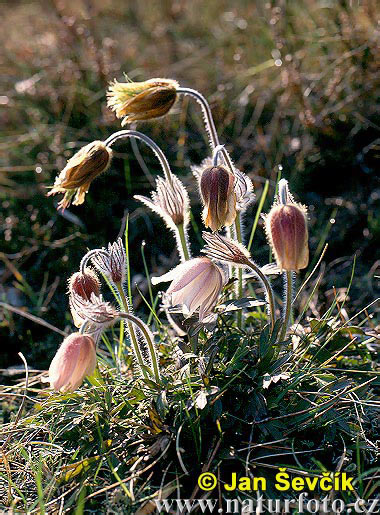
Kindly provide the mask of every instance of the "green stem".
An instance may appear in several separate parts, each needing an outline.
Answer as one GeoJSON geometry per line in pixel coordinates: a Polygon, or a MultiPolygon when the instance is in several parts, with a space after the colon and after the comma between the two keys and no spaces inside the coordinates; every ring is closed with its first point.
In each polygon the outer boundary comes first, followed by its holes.
{"type": "MultiPolygon", "coordinates": [[[[236,215],[235,222],[235,228],[237,241],[242,244],[242,239],[241,224],[240,215],[239,211],[236,215]]],[[[240,268],[238,268],[238,299],[241,299],[243,295],[243,270],[240,268]]],[[[237,319],[238,325],[242,330],[243,328],[243,321],[242,310],[238,310],[237,315],[237,319]]]]}
{"type": "Polygon", "coordinates": [[[292,307],[292,294],[293,296],[292,287],[292,272],[287,270],[284,275],[285,281],[286,303],[285,310],[283,316],[283,324],[280,335],[280,341],[283,341],[285,339],[291,315],[292,307]]]}
{"type": "Polygon", "coordinates": [[[152,363],[153,367],[154,375],[155,379],[158,384],[160,383],[160,375],[159,371],[158,362],[152,337],[148,328],[140,319],[134,316],[129,313],[121,313],[117,316],[128,319],[130,325],[134,324],[138,327],[141,332],[146,340],[148,345],[152,363]]]}
{"type": "Polygon", "coordinates": [[[185,261],[189,260],[190,258],[190,254],[186,237],[184,226],[183,224],[180,224],[176,226],[179,239],[182,249],[183,253],[183,257],[185,261]]]}
{"type": "Polygon", "coordinates": [[[273,332],[275,321],[275,304],[273,291],[269,281],[265,275],[261,270],[256,264],[249,260],[248,259],[247,264],[255,273],[259,278],[263,285],[266,291],[266,295],[269,307],[269,311],[271,322],[271,328],[273,332]]]}
{"type": "MultiPolygon", "coordinates": [[[[128,329],[133,346],[134,351],[142,372],[145,378],[147,378],[147,374],[144,367],[144,363],[135,331],[133,326],[131,322],[127,322],[128,329]]],[[[129,316],[129,308],[127,300],[121,283],[115,283],[120,296],[122,302],[123,308],[129,316]]]]}

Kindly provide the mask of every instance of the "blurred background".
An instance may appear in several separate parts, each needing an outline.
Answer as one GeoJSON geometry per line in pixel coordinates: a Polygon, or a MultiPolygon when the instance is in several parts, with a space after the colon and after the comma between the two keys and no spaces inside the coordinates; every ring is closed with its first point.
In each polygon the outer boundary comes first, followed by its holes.
{"type": "MultiPolygon", "coordinates": [[[[128,215],[133,283],[147,292],[141,252],[142,243],[151,275],[166,271],[178,262],[172,237],[166,234],[162,222],[133,199],[134,194],[148,194],[154,187],[154,176],[162,172],[148,147],[128,141],[116,146],[112,168],[93,183],[83,206],[69,208],[64,214],[56,212],[57,198],[45,198],[46,189],[77,148],[95,139],[103,139],[121,126],[106,106],[105,95],[108,80],[123,80],[123,72],[136,81],[160,76],[177,79],[181,85],[199,89],[210,101],[221,141],[225,142],[237,166],[252,178],[259,199],[266,180],[271,181],[264,211],[270,206],[278,173],[288,179],[296,198],[309,206],[312,260],[316,261],[326,241],[330,244],[322,265],[323,277],[310,305],[310,316],[321,315],[334,297],[343,298],[348,288],[356,255],[355,271],[346,307],[351,315],[379,296],[380,190],[378,167],[380,152],[380,5],[377,0],[191,0],[147,0],[143,2],[112,0],[62,0],[30,1],[14,0],[2,3],[0,98],[0,300],[27,314],[43,319],[62,332],[72,327],[66,296],[67,282],[86,250],[114,241],[123,230],[128,215]]],[[[200,247],[199,195],[189,166],[199,163],[209,154],[199,107],[183,97],[165,119],[138,125],[140,129],[156,141],[168,156],[173,169],[188,187],[193,204],[194,219],[191,234],[194,255],[200,247]]],[[[62,337],[57,332],[8,310],[0,311],[1,369],[21,362],[16,352],[23,351],[31,368],[46,368],[62,337]]],[[[260,221],[252,250],[258,263],[268,263],[268,250],[260,221]]],[[[246,215],[246,232],[250,232],[257,205],[253,204],[246,215]]],[[[140,295],[134,287],[135,309],[144,310],[140,295]]]]}

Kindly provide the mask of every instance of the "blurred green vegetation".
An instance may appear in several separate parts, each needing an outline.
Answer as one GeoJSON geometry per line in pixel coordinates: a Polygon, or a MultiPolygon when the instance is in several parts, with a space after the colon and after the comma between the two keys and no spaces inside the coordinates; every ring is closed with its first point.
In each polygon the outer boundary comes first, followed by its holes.
{"type": "MultiPolygon", "coordinates": [[[[222,142],[226,144],[238,167],[250,175],[259,194],[267,178],[271,187],[265,207],[269,207],[278,173],[289,179],[297,198],[310,207],[311,253],[322,249],[325,239],[330,245],[323,262],[318,309],[313,302],[309,307],[315,317],[329,301],[347,287],[352,270],[352,255],[357,254],[355,275],[348,305],[354,310],[379,295],[380,189],[378,169],[379,150],[380,38],[380,6],[376,0],[216,1],[152,0],[142,3],[111,0],[5,2],[2,10],[0,96],[0,160],[0,225],[2,236],[0,252],[0,299],[43,319],[62,330],[71,326],[65,293],[67,279],[77,268],[84,251],[117,239],[128,213],[130,218],[131,269],[135,279],[144,293],[140,248],[143,239],[148,243],[145,252],[152,275],[176,264],[176,253],[160,221],[133,200],[133,194],[147,194],[153,187],[155,175],[161,173],[154,156],[145,147],[124,143],[118,147],[111,169],[93,184],[84,205],[59,214],[55,208],[56,200],[45,198],[46,188],[74,151],[84,143],[105,137],[121,126],[105,105],[106,82],[127,72],[130,78],[138,80],[161,76],[177,79],[182,85],[197,88],[209,99],[222,142]]],[[[163,148],[173,167],[189,188],[194,207],[199,201],[190,167],[209,155],[199,108],[186,100],[165,119],[138,125],[163,148]]],[[[0,368],[20,362],[16,352],[23,351],[31,367],[46,367],[61,337],[45,327],[7,311],[0,320],[0,336],[6,349],[0,357],[0,368]]],[[[269,259],[262,231],[258,229],[252,252],[260,263],[269,259]]],[[[247,233],[251,228],[255,205],[246,216],[247,233]]],[[[141,299],[136,291],[135,306],[138,310],[141,299]]],[[[194,251],[200,244],[193,232],[194,251]]],[[[199,222],[199,209],[195,209],[195,220],[199,222]]]]}

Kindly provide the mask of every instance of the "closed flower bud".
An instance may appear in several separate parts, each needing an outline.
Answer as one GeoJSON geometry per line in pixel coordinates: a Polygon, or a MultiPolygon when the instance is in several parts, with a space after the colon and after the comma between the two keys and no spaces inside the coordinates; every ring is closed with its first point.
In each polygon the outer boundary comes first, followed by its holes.
{"type": "Polygon", "coordinates": [[[300,204],[294,202],[287,190],[287,184],[284,180],[284,184],[280,185],[280,192],[279,199],[274,205],[265,219],[266,232],[278,265],[281,270],[290,271],[297,271],[307,267],[309,259],[308,241],[307,214],[306,208],[300,204]],[[285,192],[282,196],[281,192],[282,188],[285,192]]]}
{"type": "Polygon", "coordinates": [[[160,177],[156,179],[156,190],[151,193],[151,199],[144,196],[136,195],[133,197],[140,201],[150,208],[154,212],[161,216],[168,228],[175,229],[177,225],[182,225],[186,228],[189,223],[189,197],[186,189],[179,179],[175,176],[171,174],[171,183],[166,177],[165,179],[160,177]]]}
{"type": "Polygon", "coordinates": [[[102,248],[103,252],[95,255],[92,259],[92,261],[96,268],[110,280],[115,283],[122,283],[125,281],[126,273],[126,252],[121,238],[118,238],[118,240],[112,244],[108,243],[108,250],[102,248]]]}
{"type": "Polygon", "coordinates": [[[156,284],[160,282],[172,281],[171,285],[167,291],[172,306],[178,305],[182,305],[184,315],[190,316],[199,308],[199,320],[203,321],[205,317],[211,313],[217,302],[219,296],[226,281],[224,274],[219,267],[214,264],[211,260],[205,257],[199,257],[187,261],[179,265],[169,272],[160,277],[152,278],[152,283],[156,284]]]}
{"type": "Polygon", "coordinates": [[[49,370],[49,378],[51,386],[54,390],[63,392],[76,390],[82,383],[85,377],[93,373],[96,366],[96,349],[94,341],[92,337],[88,335],[77,333],[73,333],[64,340],[52,361],[49,370]]]}
{"type": "Polygon", "coordinates": [[[115,113],[118,118],[123,118],[122,125],[135,121],[146,120],[160,117],[166,115],[176,101],[178,84],[175,80],[156,78],[141,82],[131,82],[121,83],[115,80],[110,85],[107,94],[107,104],[115,113]]]}
{"type": "Polygon", "coordinates": [[[236,241],[232,240],[217,233],[211,233],[203,231],[202,236],[207,243],[201,251],[201,252],[205,254],[211,259],[220,262],[220,263],[231,264],[244,268],[250,265],[250,254],[246,248],[243,245],[236,241]]]}
{"type": "Polygon", "coordinates": [[[210,166],[203,170],[200,179],[200,190],[204,206],[203,217],[205,225],[213,231],[217,231],[223,227],[232,225],[236,217],[236,195],[234,189],[235,178],[224,166],[210,166]]]}
{"type": "Polygon", "coordinates": [[[97,296],[98,296],[100,292],[100,283],[97,275],[91,268],[86,268],[84,273],[78,272],[74,273],[71,277],[69,281],[69,293],[75,293],[81,297],[86,300],[90,300],[92,292],[97,296]]]}
{"type": "Polygon", "coordinates": [[[58,209],[66,209],[72,202],[75,206],[83,203],[91,183],[95,178],[107,169],[110,164],[112,156],[112,150],[101,141],[95,141],[80,149],[67,163],[65,167],[56,178],[54,185],[48,194],[48,196],[54,195],[60,193],[64,193],[64,197],[58,204],[58,209]]]}

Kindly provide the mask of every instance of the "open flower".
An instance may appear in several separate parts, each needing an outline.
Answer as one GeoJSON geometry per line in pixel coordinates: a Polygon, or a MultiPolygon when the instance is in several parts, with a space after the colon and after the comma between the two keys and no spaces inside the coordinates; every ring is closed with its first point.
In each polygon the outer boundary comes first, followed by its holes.
{"type": "Polygon", "coordinates": [[[82,383],[85,377],[93,373],[96,366],[96,348],[93,338],[89,335],[77,333],[73,333],[66,338],[61,345],[51,363],[49,370],[49,378],[51,386],[54,390],[63,392],[76,390],[82,383]]]}
{"type": "Polygon", "coordinates": [[[171,181],[160,177],[156,179],[156,191],[151,192],[151,199],[144,196],[136,195],[133,197],[140,201],[150,208],[154,212],[161,216],[169,229],[175,230],[177,225],[183,225],[185,229],[189,223],[189,197],[186,189],[179,179],[171,173],[171,181]]]}
{"type": "Polygon", "coordinates": [[[219,296],[226,281],[224,274],[221,269],[217,266],[207,257],[198,257],[182,263],[169,272],[160,277],[152,278],[152,283],[156,284],[161,282],[172,281],[171,285],[167,291],[172,306],[179,305],[183,305],[183,312],[185,316],[190,316],[199,308],[199,320],[203,321],[205,317],[211,313],[217,302],[219,296]]]}
{"type": "Polygon", "coordinates": [[[64,197],[58,204],[58,209],[65,209],[70,206],[71,202],[75,205],[79,205],[83,203],[91,183],[94,179],[109,167],[112,157],[112,150],[101,141],[95,141],[80,149],[67,163],[65,167],[56,178],[54,185],[47,196],[64,193],[64,197]]]}
{"type": "Polygon", "coordinates": [[[202,200],[204,205],[203,218],[205,226],[211,228],[212,231],[217,231],[223,227],[232,225],[236,217],[236,195],[234,189],[235,177],[223,166],[211,166],[204,169],[200,177],[200,189],[202,200]]]}
{"type": "Polygon", "coordinates": [[[295,202],[288,190],[287,181],[282,179],[279,184],[279,194],[278,198],[265,218],[265,225],[267,237],[272,248],[279,268],[286,271],[296,271],[307,267],[309,259],[307,219],[307,212],[306,207],[295,202]]]}
{"type": "Polygon", "coordinates": [[[171,108],[176,101],[178,84],[176,81],[169,79],[154,78],[141,82],[131,82],[121,83],[115,80],[109,85],[109,89],[107,93],[107,104],[115,113],[118,118],[123,118],[122,125],[135,121],[143,120],[147,120],[160,117],[168,113],[171,108]]]}

